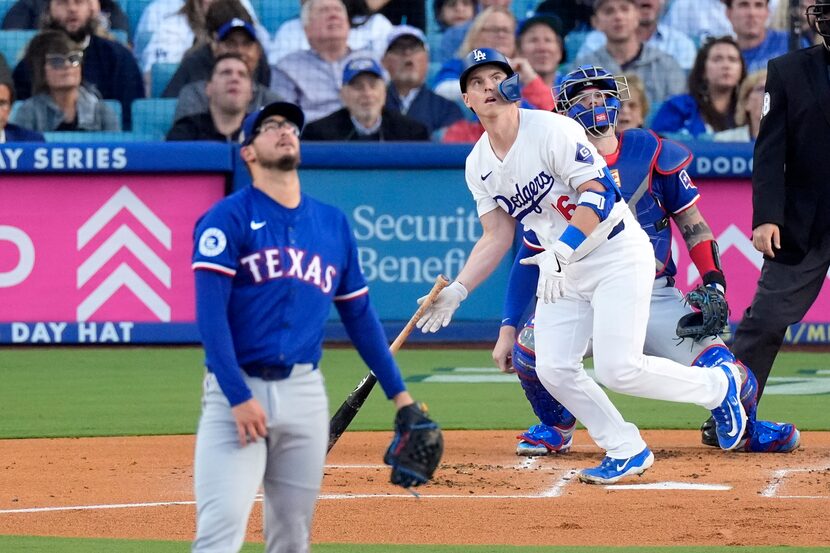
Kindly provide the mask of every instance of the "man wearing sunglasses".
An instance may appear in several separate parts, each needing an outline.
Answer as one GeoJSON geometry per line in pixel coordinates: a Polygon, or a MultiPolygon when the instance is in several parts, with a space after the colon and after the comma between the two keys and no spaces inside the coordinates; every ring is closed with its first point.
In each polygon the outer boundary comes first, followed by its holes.
{"type": "MultiPolygon", "coordinates": [[[[94,16],[90,0],[50,0],[41,27],[45,30],[57,30],[66,33],[72,41],[80,45],[84,56],[82,70],[83,81],[93,87],[101,98],[121,101],[122,108],[122,127],[129,130],[131,124],[130,109],[133,99],[144,97],[144,88],[141,74],[132,53],[123,45],[95,34],[98,23],[94,16]]],[[[17,93],[20,99],[25,99],[32,95],[32,80],[33,66],[27,55],[17,66],[14,71],[14,80],[17,93]]]]}

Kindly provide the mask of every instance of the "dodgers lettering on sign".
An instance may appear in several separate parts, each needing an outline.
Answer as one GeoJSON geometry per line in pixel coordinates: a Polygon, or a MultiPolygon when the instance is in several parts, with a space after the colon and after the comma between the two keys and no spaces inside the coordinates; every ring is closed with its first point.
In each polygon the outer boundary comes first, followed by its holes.
{"type": "Polygon", "coordinates": [[[361,266],[368,282],[378,280],[382,282],[421,283],[433,282],[439,274],[453,275],[458,273],[466,262],[467,251],[480,236],[480,224],[475,211],[457,207],[454,215],[426,215],[378,213],[374,206],[362,204],[353,209],[354,234],[359,244],[373,241],[388,242],[418,242],[426,244],[456,244],[460,246],[444,249],[443,255],[388,255],[388,247],[381,254],[381,248],[365,245],[358,246],[361,266]]]}

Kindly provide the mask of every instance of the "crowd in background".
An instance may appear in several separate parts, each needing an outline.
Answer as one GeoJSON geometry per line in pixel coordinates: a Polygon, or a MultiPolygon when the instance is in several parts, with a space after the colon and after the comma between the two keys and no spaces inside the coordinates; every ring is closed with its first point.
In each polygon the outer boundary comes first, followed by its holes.
{"type": "MultiPolygon", "coordinates": [[[[0,56],[0,141],[43,140],[42,132],[131,130],[131,103],[152,93],[155,64],[174,64],[175,69],[159,96],[178,99],[166,139],[237,141],[245,113],[282,98],[302,106],[308,122],[303,137],[308,140],[474,142],[484,131],[472,112],[463,105],[458,81],[464,55],[474,48],[495,48],[505,54],[520,77],[523,107],[553,111],[558,84],[569,70],[584,64],[600,65],[615,75],[626,75],[632,99],[623,102],[618,128],[644,127],[671,138],[754,141],[762,112],[767,61],[795,47],[806,47],[818,42],[804,17],[798,34],[791,33],[787,0],[546,0],[535,3],[506,0],[298,0],[299,17],[278,21],[254,9],[271,10],[271,4],[240,0],[154,0],[147,2],[138,20],[131,22],[117,0],[17,0],[3,16],[2,29],[38,29],[17,60],[0,56]]],[[[801,14],[815,0],[801,0],[801,14]]]]}

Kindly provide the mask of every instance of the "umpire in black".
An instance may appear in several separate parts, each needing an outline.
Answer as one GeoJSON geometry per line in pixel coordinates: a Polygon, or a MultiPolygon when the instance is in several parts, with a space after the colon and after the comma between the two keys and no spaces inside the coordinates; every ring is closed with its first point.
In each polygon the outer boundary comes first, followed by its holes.
{"type": "Polygon", "coordinates": [[[753,188],[753,246],[764,254],[764,261],[755,295],[736,331],[732,352],[753,370],[758,380],[760,398],[788,326],[800,321],[817,298],[830,265],[830,136],[830,0],[818,0],[806,10],[809,23],[823,38],[824,44],[788,53],[769,62],[760,129],[754,151],[753,188]]]}

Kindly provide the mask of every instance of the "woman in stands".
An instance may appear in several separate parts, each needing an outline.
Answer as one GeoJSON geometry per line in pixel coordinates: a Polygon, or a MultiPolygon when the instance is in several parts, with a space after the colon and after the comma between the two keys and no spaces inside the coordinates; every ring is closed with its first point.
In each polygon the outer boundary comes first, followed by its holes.
{"type": "Polygon", "coordinates": [[[713,133],[736,127],[736,112],[739,88],[746,75],[746,66],[735,39],[730,36],[709,39],[700,49],[688,78],[689,93],[672,97],[665,101],[653,119],[651,129],[661,134],[669,134],[677,138],[710,138],[713,133]]]}
{"type": "Polygon", "coordinates": [[[736,118],[737,127],[716,133],[713,137],[714,141],[729,142],[744,142],[755,141],[758,135],[762,113],[767,70],[763,69],[749,74],[740,87],[736,118]]]}
{"type": "Polygon", "coordinates": [[[616,129],[618,133],[633,128],[641,128],[645,127],[645,122],[650,106],[645,90],[645,86],[639,75],[632,73],[625,74],[630,96],[629,100],[621,103],[621,107],[618,113],[616,129]]]}
{"type": "Polygon", "coordinates": [[[94,90],[89,89],[82,84],[81,69],[83,58],[82,48],[62,32],[49,30],[36,35],[28,45],[26,56],[32,62],[32,86],[33,96],[22,102],[14,118],[16,124],[39,132],[60,131],[120,131],[120,122],[116,113],[107,106],[94,90]]]}

